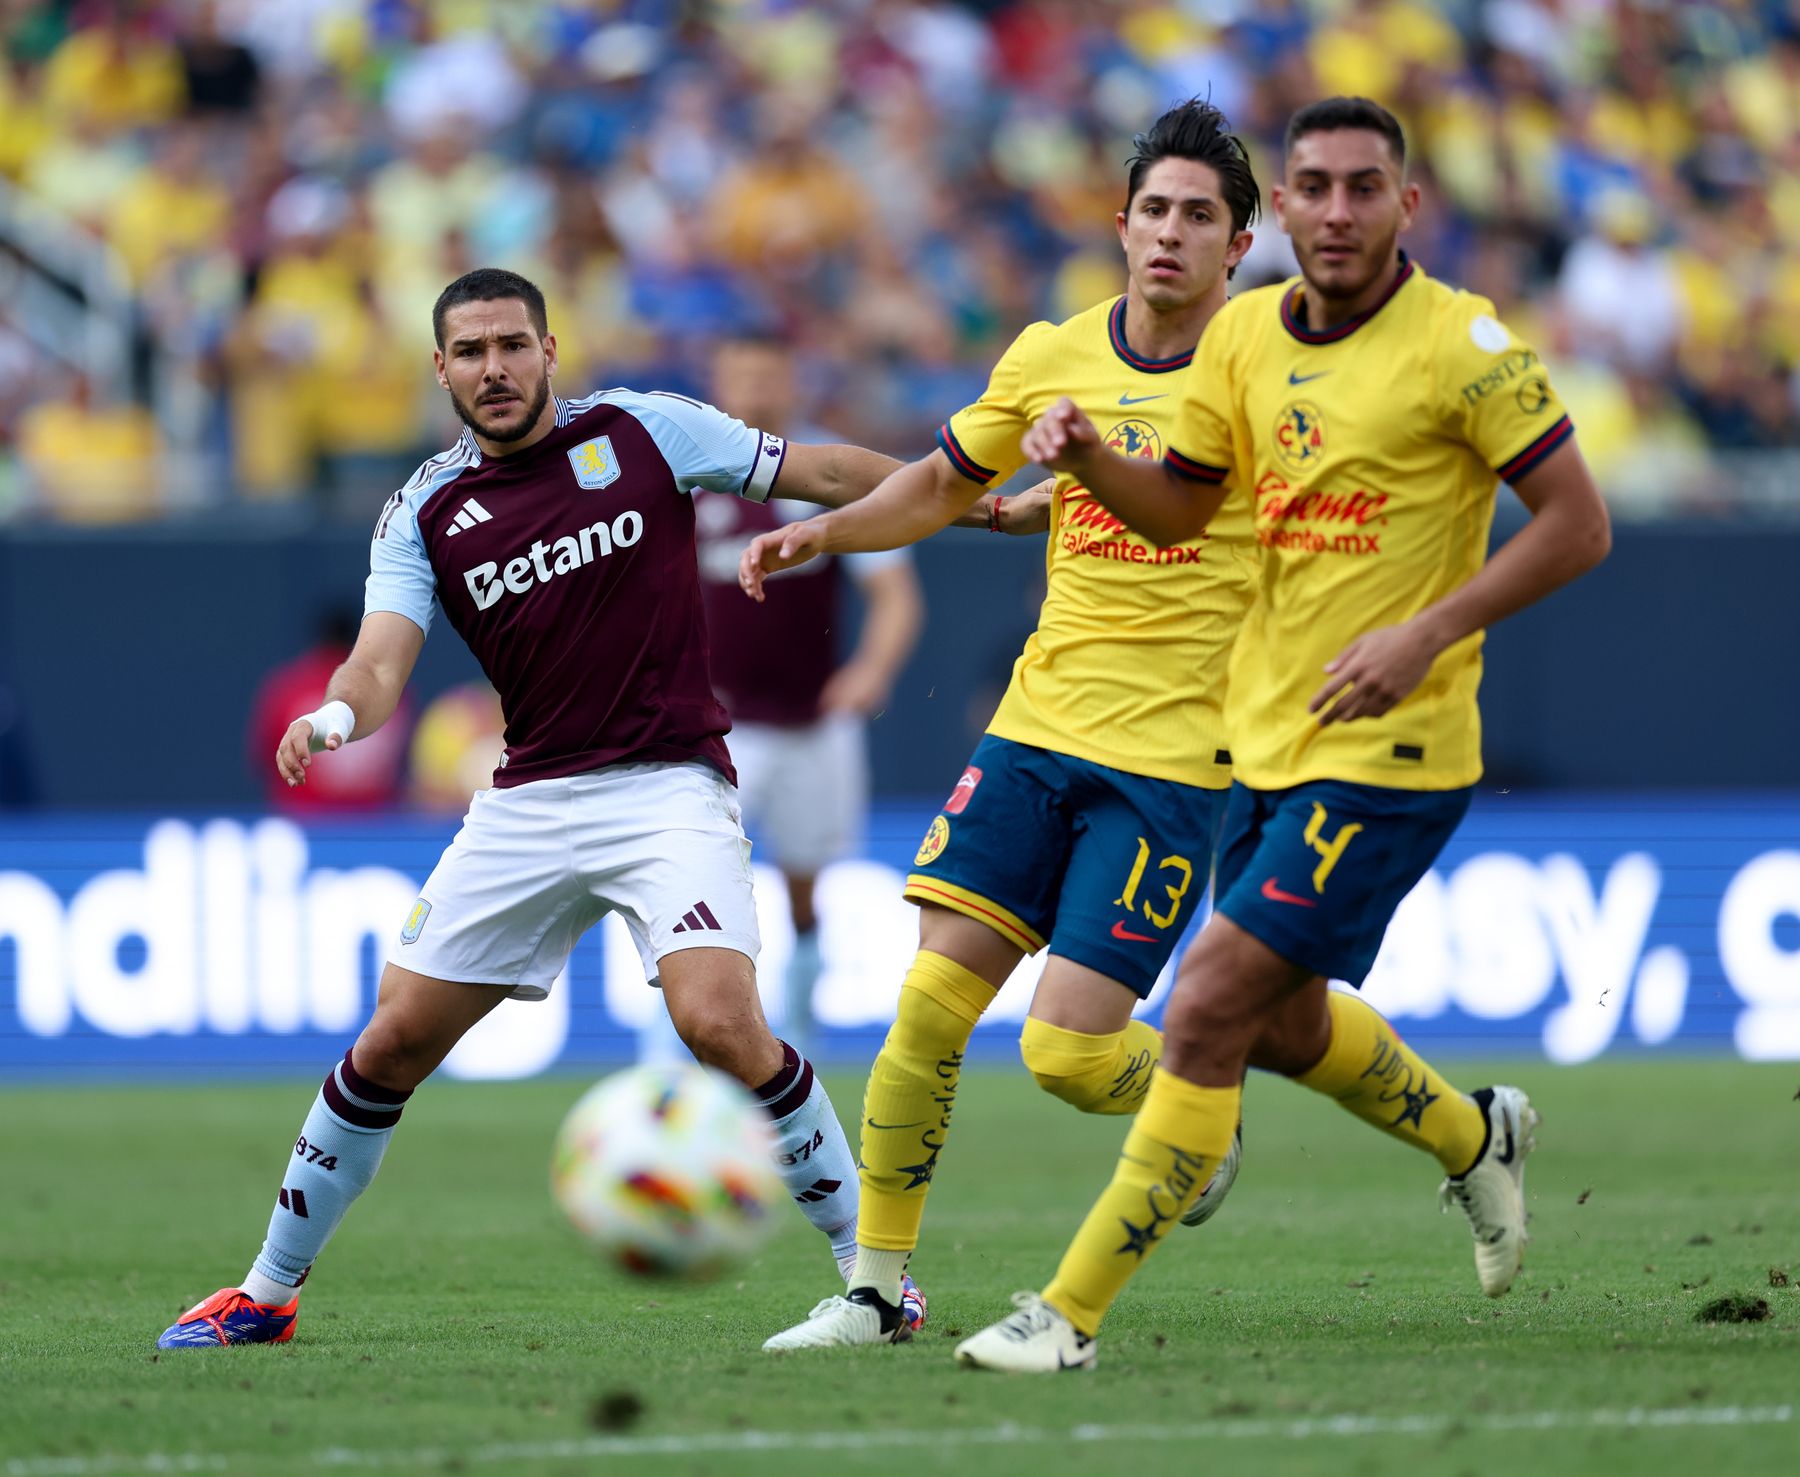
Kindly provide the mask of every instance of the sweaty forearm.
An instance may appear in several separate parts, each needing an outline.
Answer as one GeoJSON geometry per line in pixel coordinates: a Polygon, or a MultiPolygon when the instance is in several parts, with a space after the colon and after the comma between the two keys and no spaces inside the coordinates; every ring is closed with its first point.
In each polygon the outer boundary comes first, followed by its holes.
{"type": "Polygon", "coordinates": [[[904,465],[896,459],[866,448],[848,445],[828,447],[827,475],[809,488],[804,496],[826,507],[837,509],[863,499],[904,465]]]}
{"type": "Polygon", "coordinates": [[[952,473],[949,481],[936,475],[930,458],[898,467],[866,496],[822,518],[827,534],[826,551],[840,553],[878,551],[904,547],[923,539],[951,524],[981,495],[978,485],[952,473]]]}
{"type": "Polygon", "coordinates": [[[1131,529],[1161,547],[1196,539],[1223,501],[1223,490],[1187,481],[1169,472],[1161,462],[1124,457],[1097,447],[1073,473],[1078,482],[1131,529]]]}

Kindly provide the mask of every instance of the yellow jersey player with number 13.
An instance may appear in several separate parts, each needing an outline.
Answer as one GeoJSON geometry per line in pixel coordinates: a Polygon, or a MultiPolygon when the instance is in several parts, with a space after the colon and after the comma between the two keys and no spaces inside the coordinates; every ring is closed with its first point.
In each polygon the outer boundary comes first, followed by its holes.
{"type": "MultiPolygon", "coordinates": [[[[1259,567],[1247,503],[1186,538],[1154,541],[1132,532],[1071,475],[1056,481],[1043,610],[996,715],[919,848],[906,892],[920,907],[920,948],[904,981],[895,1022],[870,1075],[864,1112],[857,1270],[847,1297],[827,1299],[802,1323],[768,1341],[772,1350],[879,1342],[895,1330],[898,1278],[918,1243],[926,1199],[948,1132],[962,1057],[975,1023],[1025,952],[1050,952],[1019,1043],[1025,1064],[1045,1090],[1084,1113],[1133,1114],[1144,1101],[1163,1038],[1132,1011],[1154,982],[1206,890],[1232,757],[1225,741],[1226,667],[1259,567]]],[[[1028,326],[994,369],[986,394],[950,419],[932,456],[892,476],[858,507],[762,536],[744,557],[745,587],[811,549],[885,549],[935,531],[984,485],[1011,476],[1026,460],[1019,443],[1031,422],[1067,394],[1094,416],[1104,446],[1154,470],[1180,417],[1186,367],[1246,248],[1259,194],[1244,151],[1217,110],[1197,100],[1169,110],[1138,140],[1117,225],[1128,266],[1128,292],[1061,323],[1028,326]]],[[[1332,1051],[1334,1021],[1345,1014],[1352,1041],[1393,1035],[1371,1010],[1346,997],[1321,1026],[1270,1021],[1251,1054],[1255,1065],[1291,1076],[1385,1132],[1467,1161],[1474,1149],[1413,1122],[1392,1079],[1359,1081],[1339,1070],[1353,1055],[1332,1051]]],[[[1219,1206],[1235,1174],[1235,1155],[1183,1218],[1196,1225],[1219,1206]]]]}
{"type": "Polygon", "coordinates": [[[1112,1301],[1232,1150],[1244,1072],[1270,1023],[1329,1036],[1315,1069],[1388,1113],[1390,1130],[1433,1152],[1445,1169],[1444,1198],[1468,1213],[1483,1291],[1499,1296],[1518,1273],[1525,1238],[1522,1169],[1537,1116],[1517,1087],[1458,1093],[1357,1001],[1327,993],[1327,979],[1363,982],[1394,909],[1432,863],[1466,810],[1481,767],[1476,692],[1482,629],[1593,567],[1608,548],[1607,516],[1537,356],[1499,323],[1489,302],[1432,281],[1397,245],[1420,196],[1404,175],[1404,136],[1391,114],[1367,100],[1338,98],[1304,108],[1288,126],[1284,181],[1272,198],[1303,268],[1300,281],[1239,296],[1210,323],[1185,382],[1180,417],[1162,466],[1119,458],[1073,404],[1059,404],[1026,436],[1026,455],[1079,479],[1129,526],[1160,542],[1186,539],[1228,510],[1252,513],[1261,557],[1257,592],[1232,656],[1225,718],[1235,777],[1219,840],[1216,913],[1186,956],[1166,1013],[1164,1054],[1115,1172],[1045,1291],[958,1348],[959,1360],[988,1367],[1046,1371],[1093,1362],[1096,1329],[1112,1301]],[[1512,484],[1534,519],[1484,566],[1495,493],[1501,479],[1512,484]]]}

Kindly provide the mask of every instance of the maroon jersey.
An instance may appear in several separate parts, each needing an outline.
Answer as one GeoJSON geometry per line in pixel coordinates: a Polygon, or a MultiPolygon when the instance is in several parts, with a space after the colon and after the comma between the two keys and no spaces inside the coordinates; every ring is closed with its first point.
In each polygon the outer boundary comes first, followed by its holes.
{"type": "Polygon", "coordinates": [[[485,458],[466,429],[455,447],[428,462],[387,503],[373,538],[365,610],[403,613],[426,631],[438,606],[473,652],[503,702],[507,745],[493,783],[505,787],[626,762],[704,760],[736,782],[723,738],[730,721],[710,688],[708,644],[696,563],[693,489],[728,492],[755,502],[767,501],[787,446],[705,405],[675,395],[612,390],[577,401],[556,401],[556,428],[532,447],[504,458],[485,458]]]}

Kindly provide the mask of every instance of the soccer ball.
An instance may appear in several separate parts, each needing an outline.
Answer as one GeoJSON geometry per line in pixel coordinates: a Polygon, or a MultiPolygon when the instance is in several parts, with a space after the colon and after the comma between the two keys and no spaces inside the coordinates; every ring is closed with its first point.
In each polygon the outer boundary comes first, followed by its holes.
{"type": "Polygon", "coordinates": [[[738,1084],[699,1065],[636,1066],[597,1083],[575,1104],[561,1126],[553,1152],[551,1178],[554,1197],[571,1222],[596,1248],[630,1272],[650,1275],[707,1276],[751,1255],[768,1235],[785,1194],[770,1162],[774,1139],[759,1108],[738,1084]]]}

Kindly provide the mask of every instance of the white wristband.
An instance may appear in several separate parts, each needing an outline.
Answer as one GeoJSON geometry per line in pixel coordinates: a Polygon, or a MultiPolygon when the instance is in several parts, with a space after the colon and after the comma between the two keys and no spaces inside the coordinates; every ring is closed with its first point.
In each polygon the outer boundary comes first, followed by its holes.
{"type": "Polygon", "coordinates": [[[341,742],[348,742],[354,730],[355,716],[349,705],[341,701],[332,701],[324,704],[314,712],[301,717],[312,725],[312,732],[309,742],[309,751],[315,753],[324,751],[328,737],[337,736],[341,742]]]}

